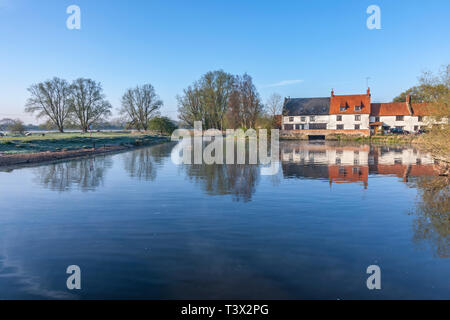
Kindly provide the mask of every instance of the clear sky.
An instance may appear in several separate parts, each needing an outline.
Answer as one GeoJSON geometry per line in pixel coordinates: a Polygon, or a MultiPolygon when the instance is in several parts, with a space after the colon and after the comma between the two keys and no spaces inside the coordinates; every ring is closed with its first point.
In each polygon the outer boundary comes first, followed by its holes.
{"type": "Polygon", "coordinates": [[[107,97],[116,111],[120,106],[120,98],[125,90],[138,84],[151,83],[164,102],[162,113],[176,120],[177,114],[176,95],[207,71],[220,69],[233,74],[247,73],[251,75],[263,99],[276,92],[283,96],[300,97],[329,96],[332,87],[336,94],[356,94],[366,91],[366,77],[370,77],[369,83],[374,101],[389,101],[399,93],[415,84],[420,73],[425,70],[437,71],[441,65],[450,64],[450,0],[413,1],[371,0],[340,1],[310,0],[277,1],[255,0],[200,1],[102,0],[0,0],[0,118],[6,117],[21,118],[27,122],[37,123],[32,117],[25,115],[23,111],[29,85],[57,76],[71,80],[78,77],[89,77],[102,83],[107,97]],[[74,4],[81,8],[81,30],[69,30],[66,26],[66,7],[74,4]],[[369,30],[366,25],[368,5],[377,4],[381,10],[381,30],[369,30]]]}

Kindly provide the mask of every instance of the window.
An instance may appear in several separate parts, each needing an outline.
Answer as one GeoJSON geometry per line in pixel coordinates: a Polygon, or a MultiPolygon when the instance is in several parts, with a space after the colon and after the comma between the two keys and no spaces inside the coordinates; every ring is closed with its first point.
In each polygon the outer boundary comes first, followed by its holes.
{"type": "Polygon", "coordinates": [[[355,108],[355,111],[361,111],[362,107],[361,109],[361,106],[355,106],[354,110],[355,108]]]}
{"type": "Polygon", "coordinates": [[[380,122],[380,117],[375,117],[375,122],[380,122]]]}
{"type": "Polygon", "coordinates": [[[338,125],[337,126],[337,130],[343,130],[344,129],[344,125],[340,124],[338,125]]]}
{"type": "Polygon", "coordinates": [[[309,129],[314,130],[326,130],[327,128],[327,124],[325,123],[316,123],[312,124],[309,124],[309,129]]]}
{"type": "Polygon", "coordinates": [[[355,115],[355,121],[360,121],[361,120],[361,116],[359,115],[355,115]]]}
{"type": "Polygon", "coordinates": [[[337,121],[342,121],[342,116],[338,115],[337,117],[337,121]]]}
{"type": "Polygon", "coordinates": [[[289,122],[294,122],[294,117],[289,117],[289,122]]]}
{"type": "Polygon", "coordinates": [[[396,121],[404,121],[404,116],[403,115],[401,116],[396,116],[396,121]]]}
{"type": "Polygon", "coordinates": [[[421,116],[418,117],[418,122],[423,122],[423,117],[421,116]]]}
{"type": "Polygon", "coordinates": [[[355,130],[360,130],[360,125],[358,124],[355,125],[355,130]]]}
{"type": "Polygon", "coordinates": [[[302,116],[301,119],[302,122],[305,122],[306,121],[306,117],[302,116]]]}
{"type": "Polygon", "coordinates": [[[340,109],[341,112],[345,112],[346,111],[346,107],[345,106],[341,106],[340,109]]]}
{"type": "Polygon", "coordinates": [[[353,169],[353,173],[356,174],[361,174],[360,169],[359,167],[354,167],[353,169]]]}
{"type": "Polygon", "coordinates": [[[310,116],[310,121],[313,122],[315,121],[315,116],[310,116]]]}
{"type": "Polygon", "coordinates": [[[296,126],[296,130],[303,130],[304,129],[304,125],[302,124],[297,124],[296,126]]]}
{"type": "Polygon", "coordinates": [[[339,167],[339,175],[344,175],[345,176],[347,172],[346,173],[346,168],[344,167],[339,167]]]}
{"type": "Polygon", "coordinates": [[[404,127],[402,126],[395,126],[396,129],[403,130],[404,127]]]}
{"type": "Polygon", "coordinates": [[[294,129],[292,124],[285,124],[284,126],[284,130],[293,130],[294,129]]]}

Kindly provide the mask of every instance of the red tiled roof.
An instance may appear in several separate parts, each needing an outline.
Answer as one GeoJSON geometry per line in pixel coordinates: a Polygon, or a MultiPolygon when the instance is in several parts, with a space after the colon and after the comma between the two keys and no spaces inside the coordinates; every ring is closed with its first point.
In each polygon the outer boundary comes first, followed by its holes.
{"type": "Polygon", "coordinates": [[[437,111],[435,106],[431,104],[427,103],[414,103],[412,104],[413,114],[416,116],[429,116],[436,112],[437,111]]]}
{"type": "Polygon", "coordinates": [[[406,115],[410,115],[410,113],[407,104],[404,102],[394,102],[390,103],[372,103],[371,106],[371,111],[370,115],[373,116],[389,116],[406,115]]]}
{"type": "Polygon", "coordinates": [[[370,107],[371,109],[370,100],[370,94],[363,94],[361,95],[332,95],[330,103],[330,114],[370,114],[370,107]],[[362,110],[356,111],[355,109],[356,106],[360,106],[362,110]],[[341,107],[346,107],[345,111],[341,111],[341,107]]]}

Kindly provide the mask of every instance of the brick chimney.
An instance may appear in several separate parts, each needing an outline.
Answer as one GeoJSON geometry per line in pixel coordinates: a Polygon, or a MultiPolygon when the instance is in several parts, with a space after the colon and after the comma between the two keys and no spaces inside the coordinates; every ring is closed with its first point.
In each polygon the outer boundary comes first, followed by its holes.
{"type": "Polygon", "coordinates": [[[331,97],[334,97],[334,89],[332,89],[331,92],[331,97]]]}
{"type": "Polygon", "coordinates": [[[370,90],[370,86],[367,90],[367,95],[371,96],[369,95],[371,95],[370,90]]]}
{"type": "Polygon", "coordinates": [[[410,115],[413,115],[413,112],[411,102],[411,96],[409,93],[406,97],[406,104],[410,115]]]}

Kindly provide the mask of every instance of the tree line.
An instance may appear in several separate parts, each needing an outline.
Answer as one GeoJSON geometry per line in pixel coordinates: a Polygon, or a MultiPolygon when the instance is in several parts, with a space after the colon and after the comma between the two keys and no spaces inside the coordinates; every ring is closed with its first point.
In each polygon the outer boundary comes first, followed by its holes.
{"type": "MultiPolygon", "coordinates": [[[[91,79],[81,78],[75,80],[71,83],[63,79],[56,78],[39,83],[31,85],[28,89],[30,96],[27,101],[25,111],[34,114],[39,118],[44,118],[51,125],[55,126],[60,132],[64,132],[65,127],[75,125],[86,133],[93,125],[97,125],[105,122],[107,118],[111,116],[112,105],[106,100],[101,83],[95,81],[91,79]]],[[[163,104],[156,93],[154,87],[150,84],[139,86],[126,90],[122,97],[120,113],[126,121],[126,125],[130,128],[134,128],[138,130],[148,130],[150,120],[159,114],[159,110],[163,104]]]]}
{"type": "Polygon", "coordinates": [[[177,96],[179,117],[183,125],[189,127],[193,127],[195,121],[201,121],[204,129],[214,128],[222,130],[226,128],[255,128],[257,125],[273,127],[276,115],[281,114],[282,104],[281,96],[274,94],[270,97],[266,105],[264,105],[250,75],[246,74],[240,75],[234,75],[227,73],[222,70],[208,72],[195,82],[184,90],[182,95],[177,96]]]}
{"type": "Polygon", "coordinates": [[[429,71],[424,72],[418,79],[418,84],[403,92],[398,96],[394,98],[393,102],[405,102],[407,94],[411,96],[411,101],[415,103],[427,103],[429,112],[439,125],[433,125],[428,128],[429,132],[421,137],[422,145],[436,157],[450,163],[450,144],[448,143],[450,135],[450,65],[440,67],[442,68],[436,73],[429,71]]]}
{"type": "MultiPolygon", "coordinates": [[[[273,127],[275,123],[275,116],[281,114],[282,104],[281,96],[273,94],[264,105],[250,75],[233,75],[220,70],[208,72],[183,91],[182,95],[177,96],[179,117],[181,124],[186,127],[193,127],[195,121],[201,121],[205,129],[214,128],[221,130],[225,128],[253,128],[257,126],[273,127]]],[[[101,83],[91,79],[83,78],[76,79],[69,83],[66,79],[55,78],[32,85],[28,88],[29,96],[26,105],[25,111],[45,120],[45,126],[54,128],[61,132],[66,128],[78,128],[86,132],[95,125],[97,127],[108,124],[107,118],[111,116],[112,106],[105,96],[101,83]]],[[[174,130],[174,123],[166,117],[160,117],[159,111],[164,104],[151,84],[144,84],[126,90],[121,99],[120,119],[126,129],[149,130],[155,130],[169,133],[174,130]]]]}

